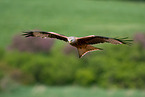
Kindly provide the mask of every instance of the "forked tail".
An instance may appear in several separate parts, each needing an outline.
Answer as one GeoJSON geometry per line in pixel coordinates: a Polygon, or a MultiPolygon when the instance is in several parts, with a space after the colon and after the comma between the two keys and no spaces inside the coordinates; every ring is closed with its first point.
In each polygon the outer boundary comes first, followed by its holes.
{"type": "Polygon", "coordinates": [[[76,48],[78,49],[79,58],[80,58],[86,54],[87,53],[91,51],[102,50],[102,49],[94,47],[90,45],[86,45],[88,46],[76,48]]]}

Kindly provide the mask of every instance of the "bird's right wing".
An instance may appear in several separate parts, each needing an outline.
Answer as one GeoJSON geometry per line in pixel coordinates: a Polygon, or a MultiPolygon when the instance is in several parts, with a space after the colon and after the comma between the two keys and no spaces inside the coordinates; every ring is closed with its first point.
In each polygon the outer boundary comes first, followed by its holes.
{"type": "Polygon", "coordinates": [[[78,38],[78,43],[83,44],[92,44],[105,43],[105,42],[113,44],[129,44],[131,43],[129,42],[133,40],[128,40],[126,36],[126,38],[119,38],[121,39],[117,38],[112,38],[100,36],[90,35],[92,36],[81,37],[83,38],[78,38]]]}
{"type": "Polygon", "coordinates": [[[54,38],[62,40],[66,42],[68,41],[67,37],[63,35],[62,35],[52,32],[38,31],[27,31],[26,33],[25,31],[23,35],[26,37],[35,37],[48,38],[54,38]]]}

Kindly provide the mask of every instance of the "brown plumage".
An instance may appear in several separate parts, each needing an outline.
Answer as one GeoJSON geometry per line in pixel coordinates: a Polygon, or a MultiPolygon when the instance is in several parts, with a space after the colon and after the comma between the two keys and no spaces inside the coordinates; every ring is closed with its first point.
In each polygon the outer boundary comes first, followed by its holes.
{"type": "Polygon", "coordinates": [[[80,58],[88,52],[98,50],[102,50],[102,49],[91,46],[91,45],[101,43],[105,43],[105,42],[113,44],[130,44],[130,42],[128,42],[133,40],[127,40],[127,38],[117,39],[119,38],[112,38],[100,36],[90,35],[92,36],[80,37],[81,38],[77,37],[69,37],[62,35],[52,32],[38,31],[27,31],[29,32],[24,32],[23,36],[24,35],[26,37],[35,37],[50,38],[54,38],[62,40],[66,42],[69,42],[69,44],[77,48],[78,50],[79,58],[80,58]]]}

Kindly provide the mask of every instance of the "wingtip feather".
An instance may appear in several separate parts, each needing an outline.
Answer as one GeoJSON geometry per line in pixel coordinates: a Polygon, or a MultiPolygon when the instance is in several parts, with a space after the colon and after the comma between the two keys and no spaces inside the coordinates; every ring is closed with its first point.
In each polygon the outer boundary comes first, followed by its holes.
{"type": "Polygon", "coordinates": [[[125,38],[115,38],[123,44],[132,45],[133,40],[129,40],[128,37],[123,37],[125,38]]]}
{"type": "Polygon", "coordinates": [[[34,36],[32,31],[24,31],[26,32],[22,32],[23,34],[21,35],[27,37],[34,36]]]}

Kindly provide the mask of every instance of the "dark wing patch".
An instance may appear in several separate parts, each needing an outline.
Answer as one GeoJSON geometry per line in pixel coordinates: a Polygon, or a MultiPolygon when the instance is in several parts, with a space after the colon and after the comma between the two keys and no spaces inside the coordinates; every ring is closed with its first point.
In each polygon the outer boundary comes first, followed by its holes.
{"type": "Polygon", "coordinates": [[[133,40],[127,40],[127,38],[121,38],[123,39],[119,38],[121,39],[117,38],[112,38],[100,36],[90,35],[92,36],[81,37],[83,38],[78,38],[78,43],[83,44],[92,44],[105,43],[105,42],[115,44],[130,44],[130,42],[128,42],[133,40]]]}
{"type": "Polygon", "coordinates": [[[27,31],[29,32],[24,32],[23,36],[24,35],[26,37],[35,37],[48,38],[54,38],[62,40],[66,42],[68,41],[66,36],[61,35],[53,32],[49,32],[39,31],[27,31]]]}

